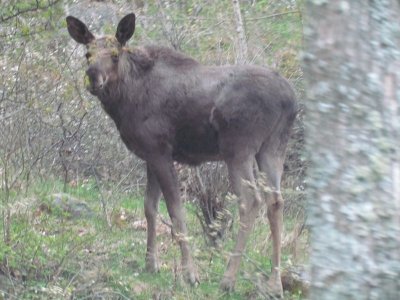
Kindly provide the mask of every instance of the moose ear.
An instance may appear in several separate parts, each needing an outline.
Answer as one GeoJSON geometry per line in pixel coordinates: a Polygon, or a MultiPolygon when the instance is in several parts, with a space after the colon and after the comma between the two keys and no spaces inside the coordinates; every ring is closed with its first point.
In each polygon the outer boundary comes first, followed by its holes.
{"type": "Polygon", "coordinates": [[[89,43],[93,40],[95,39],[95,38],[91,32],[89,31],[87,27],[83,22],[76,18],[69,15],[66,19],[68,31],[71,37],[77,42],[85,45],[89,43]]]}
{"type": "Polygon", "coordinates": [[[124,46],[127,41],[131,38],[134,32],[135,28],[135,14],[131,13],[122,18],[117,27],[116,37],[121,46],[124,46]]]}

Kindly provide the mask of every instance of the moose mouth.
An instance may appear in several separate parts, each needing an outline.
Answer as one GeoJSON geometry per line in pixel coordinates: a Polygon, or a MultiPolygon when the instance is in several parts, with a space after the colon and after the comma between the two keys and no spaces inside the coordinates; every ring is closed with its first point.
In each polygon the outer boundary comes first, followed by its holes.
{"type": "Polygon", "coordinates": [[[92,86],[88,87],[87,89],[92,95],[97,96],[100,94],[103,89],[102,87],[92,86]]]}

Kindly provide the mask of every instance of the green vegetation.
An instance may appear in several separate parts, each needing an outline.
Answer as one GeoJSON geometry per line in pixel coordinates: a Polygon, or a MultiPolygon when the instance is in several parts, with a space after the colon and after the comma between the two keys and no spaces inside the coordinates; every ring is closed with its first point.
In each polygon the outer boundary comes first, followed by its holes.
{"type": "MultiPolygon", "coordinates": [[[[37,0],[9,0],[0,9],[0,69],[0,216],[0,299],[265,299],[265,278],[270,272],[270,235],[265,212],[261,212],[249,241],[234,294],[228,295],[221,292],[218,287],[237,229],[237,206],[231,202],[228,208],[234,217],[233,228],[227,231],[219,249],[210,248],[198,217],[199,209],[193,192],[193,170],[181,168],[180,172],[191,242],[201,281],[200,287],[193,288],[183,283],[180,277],[180,250],[171,239],[165,203],[161,202],[158,240],[161,269],[157,275],[144,272],[146,237],[143,209],[143,193],[145,178],[144,164],[130,154],[122,143],[114,125],[102,110],[96,100],[85,91],[84,68],[84,48],[71,41],[66,29],[65,18],[67,13],[86,21],[95,33],[115,33],[115,21],[133,9],[137,16],[136,30],[129,46],[155,43],[176,48],[204,63],[217,65],[235,63],[237,36],[231,0],[211,1],[198,0],[174,1],[109,0],[105,1],[37,0]],[[80,206],[72,212],[68,202],[72,197],[80,206]]],[[[261,65],[269,65],[290,80],[301,98],[303,93],[302,73],[299,64],[298,53],[302,46],[301,0],[257,1],[240,1],[247,39],[249,62],[261,65]]],[[[301,112],[290,143],[284,174],[286,238],[304,224],[304,198],[303,193],[305,162],[302,158],[303,130],[301,112]]],[[[284,247],[283,267],[302,262],[307,256],[305,234],[294,236],[294,240],[284,247]]],[[[226,175],[220,166],[210,165],[203,168],[206,172],[219,172],[216,177],[203,178],[204,182],[219,183],[217,196],[223,200],[226,175]]],[[[302,299],[301,292],[294,292],[286,299],[302,299]]]]}
{"type": "MultiPolygon", "coordinates": [[[[110,299],[182,299],[262,299],[262,291],[258,286],[270,267],[269,261],[264,258],[269,254],[268,229],[266,222],[261,216],[250,238],[235,292],[229,295],[222,293],[218,286],[225,267],[229,251],[233,245],[233,237],[236,231],[237,221],[224,240],[222,249],[209,248],[205,243],[202,230],[194,213],[196,209],[192,203],[187,203],[187,217],[191,243],[201,280],[201,284],[194,288],[183,282],[179,272],[180,260],[180,252],[178,246],[173,242],[167,225],[159,220],[158,233],[159,255],[161,268],[159,274],[149,274],[144,270],[146,245],[146,236],[142,196],[123,193],[113,194],[112,198],[117,198],[120,204],[111,214],[111,228],[100,208],[100,195],[94,182],[80,182],[74,187],[68,187],[67,195],[75,197],[89,206],[94,212],[93,217],[76,217],[54,206],[51,196],[63,190],[63,183],[49,181],[34,185],[25,196],[19,195],[12,208],[11,244],[0,246],[0,260],[9,273],[13,275],[12,281],[0,273],[0,294],[7,299],[63,299],[72,297],[76,299],[90,299],[101,296],[110,299]]],[[[165,204],[160,202],[160,217],[168,223],[165,204]]],[[[291,256],[288,252],[284,258],[284,264],[290,260],[291,256]]]]}

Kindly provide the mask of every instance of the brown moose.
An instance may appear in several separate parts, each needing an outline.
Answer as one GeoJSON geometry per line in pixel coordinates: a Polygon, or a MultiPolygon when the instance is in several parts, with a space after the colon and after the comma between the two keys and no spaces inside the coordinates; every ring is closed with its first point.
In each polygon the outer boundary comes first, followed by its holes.
{"type": "Polygon", "coordinates": [[[265,173],[272,190],[265,195],[273,244],[272,273],[267,284],[272,293],[283,294],[280,276],[281,237],[283,222],[283,201],[280,191],[280,184],[286,147],[297,110],[295,95],[287,81],[275,72],[267,68],[253,65],[229,66],[205,66],[179,52],[161,46],[125,47],[126,42],[132,37],[135,27],[135,15],[131,13],[125,16],[118,25],[116,35],[96,38],[81,21],[71,16],[66,18],[69,33],[76,42],[86,45],[88,68],[86,72],[87,89],[99,99],[104,109],[114,121],[122,139],[126,146],[147,164],[147,184],[144,206],[148,225],[147,238],[146,269],[152,273],[158,270],[156,239],[156,218],[160,196],[163,194],[172,223],[172,233],[179,243],[182,256],[182,267],[186,279],[193,284],[198,283],[198,275],[190,253],[182,203],[180,198],[174,161],[194,165],[207,161],[223,160],[227,164],[231,185],[240,202],[240,226],[235,246],[221,282],[221,288],[229,291],[233,289],[245,244],[263,200],[257,188],[253,167],[255,161],[260,171],[265,173]]]}

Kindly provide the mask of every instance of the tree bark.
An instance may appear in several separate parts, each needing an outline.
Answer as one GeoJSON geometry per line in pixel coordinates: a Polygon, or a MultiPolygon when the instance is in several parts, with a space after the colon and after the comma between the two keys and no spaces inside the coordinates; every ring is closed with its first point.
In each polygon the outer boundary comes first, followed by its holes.
{"type": "Polygon", "coordinates": [[[304,74],[307,80],[308,98],[306,102],[307,118],[306,122],[308,155],[311,162],[309,174],[309,221],[311,228],[311,258],[312,276],[311,299],[377,299],[394,300],[400,299],[400,50],[400,2],[396,0],[329,0],[306,0],[305,33],[305,51],[303,57],[304,74]]]}
{"type": "Polygon", "coordinates": [[[248,58],[248,50],[246,37],[245,30],[241,13],[240,7],[239,0],[232,0],[233,7],[235,15],[235,19],[237,36],[237,48],[236,63],[239,64],[244,64],[247,62],[248,58]]]}

